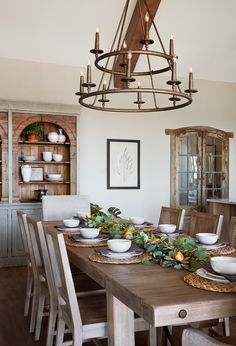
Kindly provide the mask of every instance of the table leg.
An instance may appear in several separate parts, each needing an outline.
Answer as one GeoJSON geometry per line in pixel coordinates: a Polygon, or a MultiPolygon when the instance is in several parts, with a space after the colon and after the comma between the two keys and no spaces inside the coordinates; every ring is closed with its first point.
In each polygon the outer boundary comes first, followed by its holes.
{"type": "Polygon", "coordinates": [[[107,293],[107,310],[108,332],[108,346],[135,346],[134,333],[134,312],[130,309],[124,304],[108,292],[107,293]]]}

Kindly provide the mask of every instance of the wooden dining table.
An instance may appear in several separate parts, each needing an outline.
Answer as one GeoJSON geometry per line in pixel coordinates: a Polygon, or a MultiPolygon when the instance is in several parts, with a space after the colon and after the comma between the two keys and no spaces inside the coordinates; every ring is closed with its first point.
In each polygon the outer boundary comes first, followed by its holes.
{"type": "MultiPolygon", "coordinates": [[[[236,316],[236,293],[221,293],[195,288],[184,282],[184,276],[188,274],[187,271],[161,267],[157,264],[152,265],[136,264],[107,264],[94,262],[89,259],[89,255],[94,252],[94,248],[83,248],[71,246],[67,246],[68,255],[71,262],[95,281],[106,289],[107,294],[108,336],[109,346],[134,346],[134,312],[148,322],[151,326],[158,327],[168,326],[188,323],[224,317],[236,316]]],[[[46,227],[52,224],[45,222],[46,227]]]]}

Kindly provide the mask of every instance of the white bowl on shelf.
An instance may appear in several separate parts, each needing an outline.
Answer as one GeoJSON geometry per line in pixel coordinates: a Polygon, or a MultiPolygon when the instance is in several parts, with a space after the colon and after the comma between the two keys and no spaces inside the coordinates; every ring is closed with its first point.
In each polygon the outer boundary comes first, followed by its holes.
{"type": "Polygon", "coordinates": [[[64,226],[67,227],[75,227],[79,226],[80,221],[77,219],[65,219],[64,221],[63,219],[64,226]]]}
{"type": "Polygon", "coordinates": [[[91,239],[92,238],[96,238],[99,234],[100,230],[97,228],[80,228],[80,233],[83,238],[91,239]]]}
{"type": "Polygon", "coordinates": [[[46,151],[42,153],[43,157],[43,160],[46,162],[50,162],[52,159],[52,152],[46,151]]]}
{"type": "Polygon", "coordinates": [[[207,245],[211,245],[216,243],[218,239],[218,235],[214,233],[198,233],[195,235],[198,241],[202,244],[207,245]]]}
{"type": "Polygon", "coordinates": [[[162,232],[160,233],[164,233],[169,234],[174,233],[176,229],[176,225],[174,224],[159,224],[158,226],[160,231],[162,232]]]}
{"type": "Polygon", "coordinates": [[[137,225],[140,225],[144,223],[145,219],[141,217],[135,216],[131,217],[130,216],[130,220],[133,224],[137,225]]]}
{"type": "Polygon", "coordinates": [[[47,175],[49,179],[61,179],[62,178],[62,174],[48,173],[47,175]]]}
{"type": "Polygon", "coordinates": [[[214,257],[211,257],[210,259],[211,265],[214,271],[220,274],[228,274],[232,275],[236,274],[236,259],[235,257],[225,256],[218,256],[214,257]]]}
{"type": "Polygon", "coordinates": [[[121,252],[125,252],[129,250],[131,246],[131,240],[127,239],[110,239],[107,241],[108,247],[111,251],[121,253],[121,252]]]}
{"type": "Polygon", "coordinates": [[[63,155],[61,154],[54,153],[53,152],[52,157],[55,162],[59,162],[62,161],[63,157],[63,155]]]}
{"type": "Polygon", "coordinates": [[[23,158],[24,161],[32,161],[36,160],[36,157],[32,155],[24,155],[23,158]]]}

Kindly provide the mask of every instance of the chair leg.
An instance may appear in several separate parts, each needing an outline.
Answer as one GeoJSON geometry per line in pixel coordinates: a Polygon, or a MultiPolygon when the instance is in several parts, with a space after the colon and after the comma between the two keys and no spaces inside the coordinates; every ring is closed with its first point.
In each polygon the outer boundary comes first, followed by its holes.
{"type": "Polygon", "coordinates": [[[39,297],[38,305],[37,316],[36,323],[35,334],[35,338],[34,336],[35,341],[38,341],[40,336],[42,321],[44,308],[45,300],[45,295],[41,293],[39,297]]]}
{"type": "Polygon", "coordinates": [[[56,346],[61,346],[63,343],[64,336],[65,330],[65,322],[60,315],[60,312],[59,312],[57,328],[56,342],[56,346]]]}
{"type": "Polygon", "coordinates": [[[28,266],[27,274],[27,278],[26,295],[24,309],[24,317],[27,317],[29,313],[30,300],[32,295],[33,283],[33,278],[31,269],[28,266]]]}
{"type": "Polygon", "coordinates": [[[38,284],[35,283],[35,279],[34,281],[33,286],[33,293],[32,306],[31,310],[30,327],[30,333],[33,333],[35,329],[36,318],[37,312],[38,303],[39,295],[39,289],[38,284]]]}
{"type": "Polygon", "coordinates": [[[156,327],[154,327],[150,325],[149,332],[149,346],[157,346],[157,332],[156,327]]]}
{"type": "Polygon", "coordinates": [[[57,304],[53,303],[55,302],[50,301],[50,309],[48,323],[48,330],[47,335],[46,346],[51,346],[53,345],[53,341],[55,330],[57,316],[58,312],[57,308],[57,304]]]}
{"type": "Polygon", "coordinates": [[[229,317],[224,317],[223,320],[223,332],[224,336],[230,336],[230,328],[229,317]]]}

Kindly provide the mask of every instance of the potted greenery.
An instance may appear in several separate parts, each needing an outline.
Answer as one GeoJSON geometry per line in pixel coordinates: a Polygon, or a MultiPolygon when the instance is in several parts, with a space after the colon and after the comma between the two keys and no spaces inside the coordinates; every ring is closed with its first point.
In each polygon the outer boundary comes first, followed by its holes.
{"type": "Polygon", "coordinates": [[[29,141],[37,141],[39,137],[41,137],[43,135],[43,131],[39,123],[35,122],[35,123],[30,124],[23,130],[22,135],[23,136],[29,141]]]}

